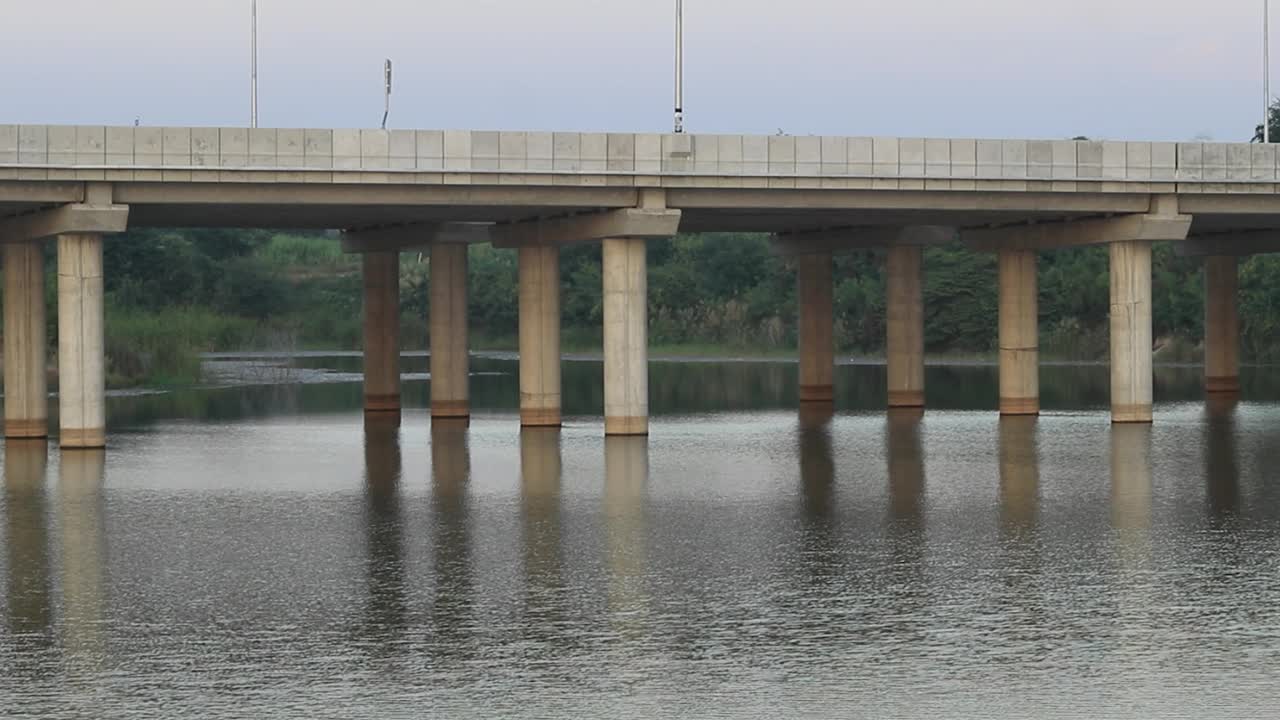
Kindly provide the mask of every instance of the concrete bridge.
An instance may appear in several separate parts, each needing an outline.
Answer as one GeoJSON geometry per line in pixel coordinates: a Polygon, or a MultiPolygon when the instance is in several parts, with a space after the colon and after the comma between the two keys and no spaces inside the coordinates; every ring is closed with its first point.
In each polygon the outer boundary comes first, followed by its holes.
{"type": "Polygon", "coordinates": [[[4,349],[5,435],[42,438],[48,431],[42,241],[57,239],[61,447],[99,447],[105,444],[102,237],[139,226],[343,229],[345,248],[364,255],[365,373],[366,410],[398,411],[398,252],[410,248],[429,248],[432,417],[467,417],[466,244],[484,241],[519,250],[520,408],[525,427],[560,424],[560,247],[569,243],[602,242],[606,435],[647,433],[646,240],[682,232],[749,231],[774,233],[778,251],[793,256],[799,277],[801,402],[830,403],[833,371],[832,254],[854,248],[887,247],[887,352],[890,407],[923,407],[922,247],[959,238],[975,251],[999,253],[1000,410],[1007,415],[1039,412],[1036,253],[1083,244],[1108,244],[1110,252],[1112,419],[1118,423],[1152,421],[1151,247],[1155,242],[1177,242],[1182,252],[1206,257],[1206,391],[1238,393],[1237,256],[1280,249],[1280,168],[1274,146],[1249,144],[466,131],[250,129],[0,125],[0,241],[4,246],[4,349]]]}

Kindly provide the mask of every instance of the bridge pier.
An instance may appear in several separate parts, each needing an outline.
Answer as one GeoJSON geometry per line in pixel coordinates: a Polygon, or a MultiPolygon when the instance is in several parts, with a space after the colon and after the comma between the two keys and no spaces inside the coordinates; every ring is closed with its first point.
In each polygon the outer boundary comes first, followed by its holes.
{"type": "Polygon", "coordinates": [[[796,257],[798,285],[799,341],[799,398],[801,403],[831,403],[834,398],[833,384],[834,362],[832,252],[827,251],[800,255],[796,257]]]}
{"type": "Polygon", "coordinates": [[[469,374],[467,296],[467,259],[468,247],[464,244],[441,243],[430,247],[430,333],[431,413],[433,418],[469,418],[469,374]]]}
{"type": "Polygon", "coordinates": [[[917,245],[896,245],[888,248],[887,265],[887,341],[886,345],[889,407],[924,407],[923,314],[922,271],[922,248],[917,245]]]}
{"type": "Polygon", "coordinates": [[[518,249],[520,419],[523,427],[558,427],[561,423],[561,332],[559,247],[553,245],[525,245],[518,249]]]}
{"type": "Polygon", "coordinates": [[[1239,325],[1237,303],[1238,259],[1234,256],[1208,256],[1204,258],[1205,298],[1205,390],[1209,393],[1236,393],[1240,392],[1239,369],[1239,325]]]}
{"type": "Polygon", "coordinates": [[[1110,352],[1112,419],[1113,423],[1150,423],[1152,419],[1152,309],[1151,242],[1136,240],[1111,243],[1110,248],[1110,352]]]}
{"type": "Polygon", "coordinates": [[[5,438],[43,438],[48,436],[48,396],[46,366],[46,312],[43,247],[39,241],[8,244],[4,246],[4,380],[5,438]]]}
{"type": "Polygon", "coordinates": [[[366,412],[397,412],[401,409],[399,324],[399,253],[395,251],[363,252],[362,259],[363,268],[364,404],[366,412]]]}
{"type": "Polygon", "coordinates": [[[1035,415],[1039,414],[1037,261],[1035,250],[1003,249],[998,252],[999,294],[999,410],[1002,415],[1035,415]]]}
{"type": "Polygon", "coordinates": [[[647,276],[646,244],[644,238],[612,238],[603,240],[603,333],[606,435],[648,435],[647,276]]]}
{"type": "Polygon", "coordinates": [[[63,449],[105,447],[105,388],[103,256],[102,235],[90,233],[58,235],[58,339],[60,444],[63,449]]]}

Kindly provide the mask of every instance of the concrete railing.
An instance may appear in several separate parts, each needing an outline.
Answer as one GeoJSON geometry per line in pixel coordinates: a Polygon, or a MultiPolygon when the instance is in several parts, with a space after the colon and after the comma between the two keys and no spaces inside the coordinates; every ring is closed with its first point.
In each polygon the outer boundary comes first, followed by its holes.
{"type": "MultiPolygon", "coordinates": [[[[697,178],[741,180],[744,186],[774,186],[767,179],[798,179],[797,187],[850,187],[957,190],[987,188],[998,182],[1002,190],[1133,191],[1133,184],[1177,183],[1179,192],[1275,192],[1280,171],[1274,146],[1242,143],[939,139],[868,137],[517,132],[493,131],[281,129],[0,125],[0,179],[173,181],[386,182],[392,174],[475,175],[459,182],[537,184],[536,175],[579,176],[582,184],[605,184],[603,177],[653,178],[668,186],[683,177],[690,186],[708,185],[697,178]]],[[[620,184],[646,184],[630,179],[620,184]]]]}

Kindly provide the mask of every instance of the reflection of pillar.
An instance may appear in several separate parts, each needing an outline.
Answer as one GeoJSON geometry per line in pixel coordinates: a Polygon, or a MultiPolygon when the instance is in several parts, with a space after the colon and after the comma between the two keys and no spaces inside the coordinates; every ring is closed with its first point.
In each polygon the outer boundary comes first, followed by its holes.
{"type": "Polygon", "coordinates": [[[431,509],[433,536],[432,557],[435,583],[432,613],[436,642],[433,650],[440,656],[456,655],[466,652],[471,639],[466,634],[470,625],[467,615],[473,602],[470,569],[471,553],[467,500],[467,491],[470,475],[467,419],[435,419],[431,425],[431,509]]]}
{"type": "Polygon", "coordinates": [[[1124,533],[1133,534],[1144,533],[1150,524],[1151,502],[1151,428],[1141,424],[1112,426],[1111,435],[1111,455],[1110,459],[1112,480],[1111,494],[1113,526],[1124,533]]]}
{"type": "Polygon", "coordinates": [[[399,491],[402,464],[399,438],[400,418],[398,413],[366,413],[364,425],[366,525],[368,544],[368,599],[371,624],[383,632],[402,625],[406,608],[402,527],[403,523],[399,491]]]}
{"type": "Polygon", "coordinates": [[[399,411],[401,404],[400,392],[399,301],[399,254],[393,251],[363,253],[364,386],[366,411],[399,411]]]}
{"type": "Polygon", "coordinates": [[[1240,391],[1239,372],[1239,325],[1237,305],[1238,261],[1234,256],[1209,256],[1204,260],[1205,296],[1205,389],[1208,393],[1236,393],[1240,391]]]}
{"type": "Polygon", "coordinates": [[[1152,419],[1152,281],[1151,244],[1148,240],[1110,243],[1110,358],[1112,421],[1119,423],[1150,423],[1152,419]]]}
{"type": "Polygon", "coordinates": [[[34,437],[41,438],[48,436],[48,397],[46,367],[46,308],[43,248],[40,242],[8,243],[4,247],[4,297],[3,368],[4,386],[5,436],[12,438],[34,437]]]}
{"type": "Polygon", "coordinates": [[[561,422],[561,333],[559,248],[555,246],[524,246],[519,249],[519,364],[521,425],[526,426],[559,426],[561,422]]]}
{"type": "Polygon", "coordinates": [[[100,448],[62,454],[59,466],[59,519],[62,547],[62,573],[64,646],[68,655],[75,657],[90,667],[97,667],[104,659],[104,643],[100,630],[102,618],[104,571],[102,512],[102,489],[104,480],[106,452],[100,448]]]}
{"type": "Polygon", "coordinates": [[[535,428],[525,427],[520,433],[520,460],[525,552],[524,571],[531,612],[540,613],[553,606],[555,602],[537,602],[543,590],[558,587],[561,582],[560,515],[560,488],[562,472],[559,428],[535,428]]]}
{"type": "Polygon", "coordinates": [[[430,377],[431,413],[433,418],[469,418],[469,378],[467,288],[467,245],[440,243],[431,248],[429,291],[430,297],[430,377]]]}
{"type": "Polygon", "coordinates": [[[799,432],[800,474],[803,502],[806,517],[815,521],[828,519],[834,515],[835,494],[834,489],[834,465],[830,427],[830,421],[833,414],[828,403],[812,403],[801,405],[799,432]]]}
{"type": "Polygon", "coordinates": [[[95,234],[70,234],[58,236],[58,332],[60,444],[62,448],[100,448],[105,446],[105,383],[103,255],[102,236],[95,234]]]}
{"type": "Polygon", "coordinates": [[[1038,511],[1038,485],[1039,479],[1037,437],[1037,419],[1033,416],[1001,417],[999,428],[1000,515],[1002,525],[1006,531],[1015,532],[1033,529],[1037,525],[1038,511]]]}
{"type": "Polygon", "coordinates": [[[923,530],[923,512],[925,488],[925,473],[921,429],[922,411],[917,408],[890,409],[887,415],[887,439],[890,506],[890,519],[909,528],[923,530]]]}
{"type": "Polygon", "coordinates": [[[38,634],[48,631],[52,618],[51,607],[45,488],[48,443],[42,439],[7,439],[5,443],[5,453],[3,465],[5,491],[7,568],[7,609],[10,631],[14,634],[38,634]]]}
{"type": "Polygon", "coordinates": [[[645,591],[643,584],[646,567],[644,508],[649,472],[648,446],[645,437],[614,436],[605,438],[605,484],[604,501],[606,542],[610,581],[610,605],[619,617],[626,617],[644,605],[645,591]]]}
{"type": "Polygon", "coordinates": [[[646,241],[635,238],[604,239],[602,255],[603,289],[603,331],[605,422],[605,435],[648,435],[647,274],[646,241]]]}
{"type": "Polygon", "coordinates": [[[1000,382],[999,405],[1001,415],[1034,415],[1039,413],[1038,344],[1038,308],[1036,254],[1034,250],[1001,250],[999,254],[999,371],[1000,382]]]}
{"type": "Polygon", "coordinates": [[[889,248],[886,265],[887,341],[886,345],[888,388],[888,403],[890,407],[924,407],[924,367],[922,261],[922,248],[918,246],[894,246],[889,248]]]}
{"type": "Polygon", "coordinates": [[[1239,512],[1239,468],[1237,460],[1235,410],[1238,395],[1231,393],[1214,393],[1207,396],[1206,445],[1205,449],[1208,511],[1211,517],[1229,517],[1239,512]]]}
{"type": "Polygon", "coordinates": [[[799,396],[801,402],[831,402],[833,398],[834,350],[832,256],[830,251],[801,255],[796,258],[798,281],[799,344],[799,396]]]}

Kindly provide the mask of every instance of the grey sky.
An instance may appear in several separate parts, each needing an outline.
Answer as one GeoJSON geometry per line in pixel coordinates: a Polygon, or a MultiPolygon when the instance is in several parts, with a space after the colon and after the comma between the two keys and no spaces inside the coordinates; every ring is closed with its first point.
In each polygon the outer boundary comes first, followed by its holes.
{"type": "MultiPolygon", "coordinates": [[[[1260,0],[686,0],[686,126],[690,132],[769,132],[925,136],[1140,138],[1178,140],[1205,134],[1220,140],[1247,140],[1261,113],[1260,0]]],[[[381,61],[390,56],[397,65],[391,125],[397,127],[665,131],[672,121],[672,0],[260,0],[260,125],[290,127],[370,127],[381,121],[381,61]]],[[[0,122],[117,124],[242,125],[248,122],[249,0],[8,0],[0,14],[0,122]]]]}

